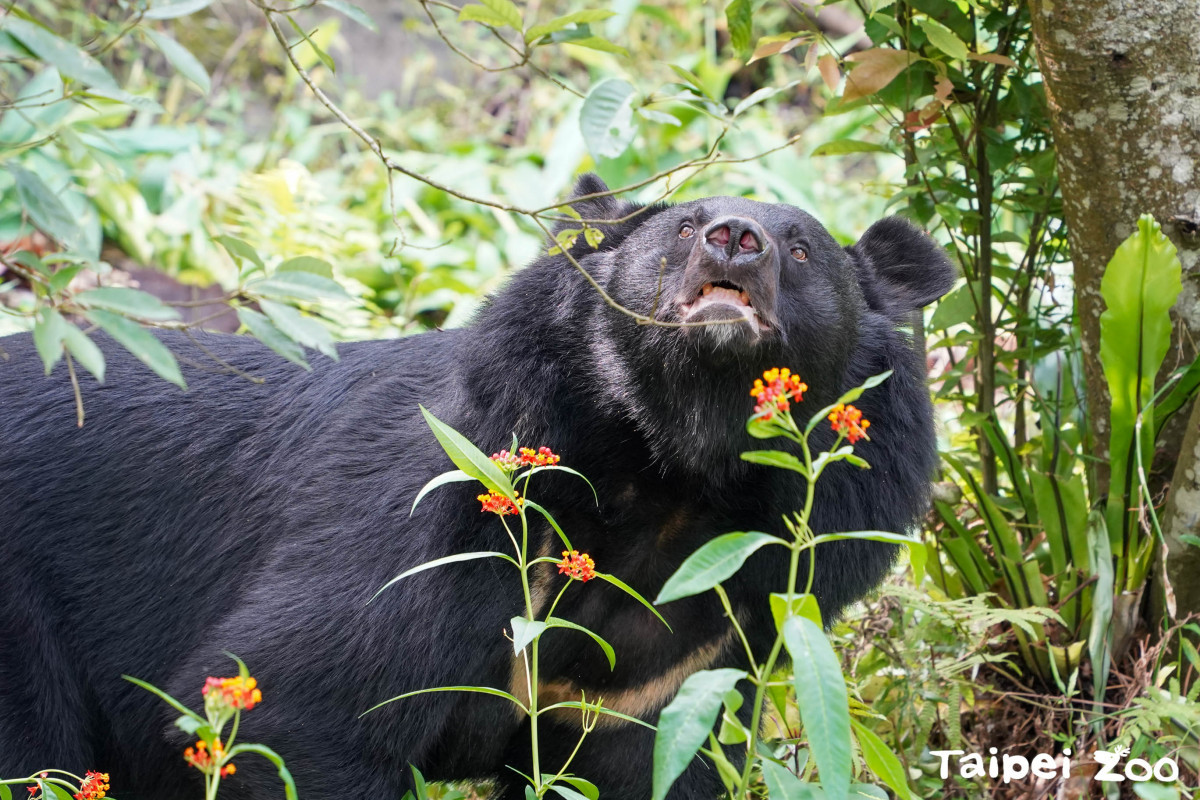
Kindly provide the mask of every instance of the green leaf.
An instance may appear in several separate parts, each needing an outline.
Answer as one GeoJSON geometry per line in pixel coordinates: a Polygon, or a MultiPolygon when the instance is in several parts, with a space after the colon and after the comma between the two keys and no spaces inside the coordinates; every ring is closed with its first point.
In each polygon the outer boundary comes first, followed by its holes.
{"type": "Polygon", "coordinates": [[[99,326],[159,376],[185,390],[187,387],[175,357],[166,346],[144,328],[131,320],[106,310],[96,309],[86,312],[85,317],[90,321],[99,326]]]}
{"type": "Polygon", "coordinates": [[[589,629],[568,620],[555,617],[549,617],[546,622],[549,627],[560,628],[578,631],[591,637],[601,648],[604,652],[608,660],[611,670],[615,669],[616,658],[614,649],[607,641],[597,634],[589,629]]]}
{"type": "Polygon", "coordinates": [[[293,18],[289,13],[284,15],[293,28],[303,39],[309,46],[320,61],[332,72],[336,72],[335,64],[331,57],[327,54],[293,18]]]}
{"type": "Polygon", "coordinates": [[[842,800],[848,796],[851,777],[850,717],[845,683],[838,659],[821,627],[802,615],[787,618],[784,624],[784,641],[793,663],[805,667],[795,670],[794,684],[801,718],[821,779],[821,785],[831,800],[842,800]]]}
{"type": "Polygon", "coordinates": [[[523,22],[522,15],[518,7],[510,0],[481,0],[482,5],[471,4],[463,7],[459,17],[459,21],[476,21],[497,27],[509,27],[519,31],[523,30],[523,22]]]}
{"type": "Polygon", "coordinates": [[[318,274],[302,271],[291,270],[289,271],[278,271],[270,277],[257,279],[246,284],[245,288],[247,292],[268,297],[314,302],[324,300],[346,300],[351,296],[335,281],[318,274]]]}
{"type": "MultiPolygon", "coordinates": [[[[575,476],[583,480],[593,492],[594,500],[598,506],[598,495],[592,483],[581,473],[573,469],[559,465],[548,465],[533,467],[530,474],[546,471],[562,471],[575,476]]],[[[517,447],[515,443],[510,452],[517,452],[517,447]]]]}
{"type": "Polygon", "coordinates": [[[891,152],[886,146],[877,143],[846,139],[827,142],[815,148],[811,154],[812,157],[823,156],[840,155],[852,153],[875,152],[891,152]]]}
{"type": "Polygon", "coordinates": [[[319,4],[333,9],[365,28],[373,32],[378,32],[378,28],[373,19],[360,7],[345,0],[318,0],[319,4]]]}
{"type": "Polygon", "coordinates": [[[758,464],[792,470],[806,476],[808,472],[806,466],[795,456],[787,452],[772,450],[760,450],[740,453],[742,460],[758,464]]]}
{"type": "Polygon", "coordinates": [[[570,26],[602,21],[615,15],[614,11],[606,9],[585,9],[561,16],[544,23],[533,26],[526,31],[524,37],[526,42],[532,42],[542,37],[565,29],[570,26]]]}
{"type": "Polygon", "coordinates": [[[748,557],[762,547],[771,544],[787,544],[784,540],[769,534],[758,532],[735,532],[719,536],[704,545],[690,556],[667,581],[656,599],[654,604],[662,604],[708,591],[737,572],[748,557]]]}
{"type": "Polygon", "coordinates": [[[248,329],[249,333],[275,352],[287,360],[299,365],[306,370],[311,371],[311,367],[305,359],[303,348],[277,328],[265,315],[245,307],[239,307],[236,312],[239,320],[248,329]]]}
{"type": "Polygon", "coordinates": [[[813,540],[814,546],[824,542],[851,539],[860,539],[890,543],[904,546],[908,548],[911,567],[913,571],[915,584],[919,586],[924,578],[927,555],[923,544],[920,540],[907,535],[883,531],[854,531],[820,535],[813,540]]]}
{"type": "Polygon", "coordinates": [[[49,288],[52,293],[60,293],[66,290],[73,278],[84,268],[84,264],[74,264],[59,268],[53,273],[49,282],[49,288]]]}
{"type": "Polygon", "coordinates": [[[211,80],[203,65],[193,54],[174,39],[167,35],[149,28],[144,28],[144,32],[157,48],[179,73],[188,80],[194,83],[205,95],[211,91],[211,80]]]}
{"type": "Polygon", "coordinates": [[[537,637],[541,635],[549,626],[547,622],[532,620],[519,616],[515,616],[510,621],[513,631],[513,644],[514,654],[519,655],[521,651],[537,637]]]}
{"type": "Polygon", "coordinates": [[[1088,521],[1088,564],[1090,574],[1096,577],[1093,595],[1091,628],[1088,638],[1088,651],[1093,673],[1094,710],[1099,714],[1106,689],[1111,657],[1109,639],[1112,634],[1112,625],[1114,589],[1114,573],[1110,540],[1106,527],[1105,517],[1098,511],[1091,511],[1088,521]]]}
{"type": "Polygon", "coordinates": [[[450,555],[425,562],[404,572],[385,583],[372,597],[368,602],[371,602],[392,585],[406,578],[429,569],[449,564],[489,557],[500,558],[516,565],[517,563],[513,558],[503,553],[494,551],[479,551],[450,555]]]}
{"type": "Polygon", "coordinates": [[[745,61],[751,56],[752,26],[752,10],[750,0],[733,0],[726,8],[725,12],[730,40],[730,44],[740,60],[745,61]]]}
{"type": "MultiPolygon", "coordinates": [[[[555,784],[551,784],[550,790],[566,800],[589,800],[586,796],[569,788],[555,784]]],[[[548,778],[553,776],[545,776],[548,778]]]]}
{"type": "Polygon", "coordinates": [[[922,17],[917,20],[917,25],[925,34],[931,44],[954,60],[966,60],[968,56],[968,50],[966,45],[953,31],[943,24],[929,17],[922,17]]]}
{"type": "Polygon", "coordinates": [[[195,712],[188,708],[179,701],[150,683],[128,675],[122,675],[122,678],[150,692],[169,704],[173,708],[185,716],[203,725],[207,725],[207,720],[195,712]]]}
{"type": "Polygon", "coordinates": [[[66,335],[66,327],[73,327],[54,309],[45,309],[39,313],[33,329],[33,338],[36,349],[45,367],[45,374],[50,375],[54,366],[61,360],[63,353],[63,341],[66,335]]]}
{"type": "Polygon", "coordinates": [[[2,30],[16,39],[38,58],[53,66],[64,76],[80,82],[96,89],[120,91],[118,83],[102,64],[87,52],[60,38],[41,26],[9,13],[3,19],[2,30]]]}
{"type": "Polygon", "coordinates": [[[840,396],[836,402],[822,409],[812,416],[805,428],[804,435],[809,434],[821,421],[826,419],[835,407],[840,404],[849,404],[856,400],[867,390],[881,384],[892,375],[893,370],[888,370],[883,373],[870,377],[862,384],[847,391],[840,396]]]}
{"type": "Polygon", "coordinates": [[[390,703],[422,694],[442,692],[464,692],[490,695],[508,699],[528,714],[528,708],[514,696],[506,692],[491,687],[479,686],[457,685],[453,686],[437,687],[412,691],[386,700],[368,709],[358,716],[359,718],[390,703]]]}
{"type": "Polygon", "coordinates": [[[300,256],[287,259],[277,267],[277,272],[306,272],[322,276],[333,281],[333,267],[329,262],[322,259],[310,256],[300,256]]]}
{"type": "Polygon", "coordinates": [[[636,600],[649,610],[652,613],[670,630],[670,626],[654,606],[647,601],[642,595],[615,576],[597,571],[595,576],[617,587],[636,600]]]}
{"type": "Polygon", "coordinates": [[[787,594],[773,593],[769,597],[770,607],[777,631],[782,632],[783,623],[789,616],[804,616],[818,625],[824,625],[818,601],[815,595],[804,593],[794,595],[789,608],[787,594]]]}
{"type": "MultiPolygon", "coordinates": [[[[602,707],[597,708],[595,704],[588,703],[588,708],[590,712],[595,712],[640,725],[651,730],[657,730],[656,726],[648,723],[635,717],[618,712],[602,707]]],[[[538,714],[540,715],[555,709],[566,708],[572,708],[582,710],[584,706],[580,701],[565,701],[539,709],[538,714]]]]}
{"type": "Polygon", "coordinates": [[[528,510],[536,511],[542,515],[557,533],[561,540],[568,550],[574,549],[569,539],[559,524],[548,510],[535,502],[525,498],[524,503],[524,507],[528,510]]]}
{"type": "Polygon", "coordinates": [[[241,268],[245,261],[249,261],[260,270],[265,270],[264,262],[253,247],[241,239],[225,235],[213,237],[213,240],[222,246],[241,268]]]}
{"type": "Polygon", "coordinates": [[[1099,289],[1107,307],[1100,317],[1100,359],[1111,397],[1110,429],[1111,487],[1108,500],[1107,523],[1110,540],[1118,546],[1138,535],[1129,509],[1136,506],[1136,460],[1135,426],[1138,413],[1146,409],[1144,426],[1148,432],[1141,437],[1142,462],[1149,467],[1153,457],[1153,408],[1149,406],[1154,390],[1155,377],[1169,348],[1171,337],[1170,309],[1181,292],[1181,265],[1174,246],[1151,215],[1143,215],[1138,222],[1138,230],[1119,246],[1104,272],[1099,289]]]}
{"type": "Polygon", "coordinates": [[[1139,783],[1133,783],[1133,791],[1136,796],[1142,800],[1180,800],[1180,794],[1178,788],[1174,786],[1170,786],[1155,782],[1139,783]]]}
{"type": "Polygon", "coordinates": [[[261,744],[243,743],[234,746],[227,753],[227,759],[243,753],[252,753],[262,756],[276,766],[278,774],[284,785],[286,800],[297,800],[297,792],[294,781],[281,756],[271,749],[261,744]]]}
{"type": "Polygon", "coordinates": [[[911,800],[912,795],[909,787],[905,770],[899,759],[887,746],[876,733],[853,719],[852,724],[863,758],[869,769],[897,795],[897,800],[911,800]]]}
{"type": "Polygon", "coordinates": [[[37,781],[42,788],[42,796],[43,800],[51,800],[47,795],[52,796],[53,800],[72,800],[72,795],[62,787],[51,781],[37,781]]]}
{"type": "Polygon", "coordinates": [[[457,482],[473,481],[477,480],[461,470],[452,470],[441,474],[424,485],[416,497],[410,510],[410,516],[422,498],[432,490],[448,483],[457,482]]]}
{"type": "Polygon", "coordinates": [[[442,422],[423,406],[419,406],[422,414],[438,441],[453,463],[461,470],[482,483],[488,489],[499,493],[510,499],[516,499],[516,492],[507,474],[494,462],[467,439],[451,427],[442,422]]]}
{"type": "Polygon", "coordinates": [[[738,102],[732,110],[732,116],[737,117],[752,107],[761,103],[806,81],[802,79],[794,81],[782,86],[771,86],[758,89],[738,102]]]}
{"type": "MultiPolygon", "coordinates": [[[[15,180],[18,200],[34,225],[40,230],[68,249],[93,259],[99,256],[98,249],[89,240],[75,214],[71,213],[55,193],[35,174],[14,163],[8,163],[7,168],[15,180]]],[[[9,20],[15,22],[20,20],[9,15],[9,20]]]]}
{"type": "Polygon", "coordinates": [[[146,19],[172,19],[188,15],[204,9],[211,5],[214,0],[155,0],[142,16],[146,19]]]}
{"type": "Polygon", "coordinates": [[[737,682],[747,677],[745,670],[727,669],[705,670],[693,674],[684,681],[674,699],[661,713],[658,723],[658,733],[655,739],[653,757],[653,782],[652,800],[663,800],[671,786],[693,760],[698,750],[712,731],[725,694],[736,686],[737,682]]]}
{"type": "Polygon", "coordinates": [[[564,43],[583,47],[601,52],[605,52],[628,57],[628,52],[625,48],[615,44],[602,37],[596,36],[589,36],[580,38],[573,38],[564,43]]]}
{"type": "Polygon", "coordinates": [[[1168,419],[1194,397],[1200,385],[1200,355],[1189,366],[1176,371],[1175,375],[1179,376],[1175,385],[1171,390],[1154,408],[1153,417],[1156,429],[1154,433],[1156,437],[1168,419]]]}
{"type": "Polygon", "coordinates": [[[588,800],[599,800],[599,789],[592,783],[585,779],[573,776],[563,776],[560,780],[571,785],[576,789],[588,800]]]}
{"type": "Polygon", "coordinates": [[[127,316],[154,321],[174,321],[180,318],[179,313],[173,308],[164,304],[160,299],[144,291],[125,287],[101,287],[77,294],[74,299],[81,305],[87,308],[111,311],[127,316]]]}
{"type": "Polygon", "coordinates": [[[12,795],[11,791],[8,786],[4,784],[0,784],[0,800],[12,800],[12,795]]]}
{"type": "Polygon", "coordinates": [[[335,361],[340,360],[331,335],[327,328],[315,319],[305,316],[292,307],[269,300],[263,299],[258,302],[261,309],[284,335],[302,345],[315,349],[335,361]]]}
{"type": "Polygon", "coordinates": [[[583,102],[580,113],[580,128],[589,149],[595,157],[614,158],[622,154],[632,141],[637,131],[632,121],[632,111],[635,89],[629,82],[619,79],[607,79],[594,86],[583,102]]]}
{"type": "Polygon", "coordinates": [[[769,759],[762,759],[762,766],[763,775],[767,785],[769,800],[822,800],[825,796],[817,785],[805,782],[792,773],[786,766],[769,759]]]}
{"type": "Polygon", "coordinates": [[[77,327],[68,323],[64,330],[64,344],[71,355],[101,383],[104,382],[106,364],[104,355],[92,339],[77,327]]]}

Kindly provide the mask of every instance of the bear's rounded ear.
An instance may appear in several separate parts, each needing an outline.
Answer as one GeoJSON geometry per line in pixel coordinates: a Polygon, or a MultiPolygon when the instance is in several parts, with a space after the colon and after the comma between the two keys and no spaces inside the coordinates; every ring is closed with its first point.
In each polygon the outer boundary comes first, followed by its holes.
{"type": "Polygon", "coordinates": [[[910,222],[898,216],[892,216],[873,224],[854,245],[846,248],[855,263],[868,304],[877,310],[892,314],[903,314],[923,307],[945,295],[954,284],[957,272],[943,248],[929,235],[910,222]]]}
{"type": "Polygon", "coordinates": [[[605,182],[595,173],[586,173],[577,179],[572,195],[571,207],[584,219],[601,220],[617,219],[627,214],[626,208],[628,204],[611,195],[600,197],[589,197],[589,195],[602,194],[611,191],[605,182]]]}

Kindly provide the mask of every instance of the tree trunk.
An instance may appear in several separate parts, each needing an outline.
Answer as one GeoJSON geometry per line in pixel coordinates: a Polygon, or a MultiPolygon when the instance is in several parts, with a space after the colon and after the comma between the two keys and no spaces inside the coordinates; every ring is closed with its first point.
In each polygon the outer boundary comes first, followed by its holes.
{"type": "MultiPolygon", "coordinates": [[[[1174,309],[1173,345],[1160,377],[1193,360],[1200,337],[1200,4],[1194,0],[1097,0],[1084,4],[1059,0],[1030,0],[1035,39],[1050,108],[1075,277],[1077,311],[1081,325],[1089,419],[1096,453],[1107,458],[1109,398],[1099,358],[1100,279],[1118,244],[1135,231],[1138,215],[1151,212],[1178,249],[1183,268],[1183,291],[1174,309]]],[[[1200,467],[1200,448],[1179,449],[1186,433],[1194,444],[1200,413],[1185,408],[1169,423],[1156,447],[1155,474],[1160,488],[1168,479],[1174,489],[1164,531],[1168,539],[1167,573],[1193,582],[1200,573],[1200,548],[1185,547],[1178,536],[1195,531],[1200,495],[1192,493],[1200,467]]],[[[1179,614],[1200,610],[1200,591],[1179,594],[1179,614]]],[[[1107,493],[1108,469],[1100,468],[1096,477],[1097,497],[1107,493]]]]}

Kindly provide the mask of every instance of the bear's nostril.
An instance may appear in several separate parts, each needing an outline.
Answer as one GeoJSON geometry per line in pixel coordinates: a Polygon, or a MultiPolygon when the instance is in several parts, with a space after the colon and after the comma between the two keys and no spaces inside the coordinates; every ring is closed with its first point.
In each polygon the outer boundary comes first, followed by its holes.
{"type": "Polygon", "coordinates": [[[728,226],[722,226],[708,233],[707,239],[709,242],[715,244],[720,247],[725,247],[731,239],[731,233],[728,226]]]}
{"type": "Polygon", "coordinates": [[[760,244],[757,239],[750,231],[745,231],[739,239],[740,250],[757,252],[761,250],[760,244]]]}

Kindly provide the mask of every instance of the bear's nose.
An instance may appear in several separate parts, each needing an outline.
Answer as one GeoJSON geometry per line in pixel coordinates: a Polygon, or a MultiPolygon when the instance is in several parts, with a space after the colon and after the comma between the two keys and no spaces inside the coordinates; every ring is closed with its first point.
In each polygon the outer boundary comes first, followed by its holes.
{"type": "Polygon", "coordinates": [[[706,244],[710,253],[720,261],[733,261],[740,256],[756,257],[766,249],[767,239],[765,232],[757,222],[748,218],[729,216],[714,221],[708,225],[704,232],[706,244]]]}

